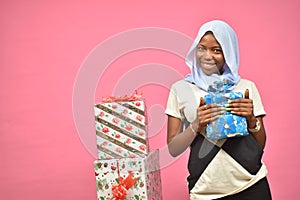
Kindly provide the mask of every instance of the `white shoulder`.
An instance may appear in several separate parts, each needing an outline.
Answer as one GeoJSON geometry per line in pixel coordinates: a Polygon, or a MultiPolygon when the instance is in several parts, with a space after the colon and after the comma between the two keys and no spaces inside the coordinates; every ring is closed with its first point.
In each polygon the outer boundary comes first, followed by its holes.
{"type": "Polygon", "coordinates": [[[237,84],[250,85],[255,85],[253,81],[246,79],[240,79],[239,83],[237,84]]]}

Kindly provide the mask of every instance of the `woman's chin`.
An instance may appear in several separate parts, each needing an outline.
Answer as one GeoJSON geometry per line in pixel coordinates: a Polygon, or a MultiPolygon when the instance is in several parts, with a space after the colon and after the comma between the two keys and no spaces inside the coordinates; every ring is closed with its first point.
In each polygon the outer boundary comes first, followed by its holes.
{"type": "Polygon", "coordinates": [[[206,75],[211,76],[209,75],[215,74],[220,75],[220,73],[218,69],[203,69],[202,67],[202,72],[206,75]]]}

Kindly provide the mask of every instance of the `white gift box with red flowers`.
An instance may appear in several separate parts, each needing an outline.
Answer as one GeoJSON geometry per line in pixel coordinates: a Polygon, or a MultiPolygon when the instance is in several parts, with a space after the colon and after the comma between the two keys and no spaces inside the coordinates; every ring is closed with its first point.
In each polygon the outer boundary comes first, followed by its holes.
{"type": "Polygon", "coordinates": [[[127,101],[126,99],[121,101],[117,101],[113,98],[112,102],[105,102],[94,105],[95,118],[96,130],[97,141],[98,157],[100,159],[106,159],[128,157],[132,158],[139,157],[143,157],[147,155],[149,149],[147,143],[146,125],[145,104],[143,100],[139,100],[127,101]]]}
{"type": "MultiPolygon", "coordinates": [[[[94,166],[96,178],[96,182],[97,194],[99,200],[109,200],[113,199],[114,195],[113,188],[120,184],[120,179],[126,179],[131,171],[133,178],[138,179],[127,191],[125,189],[124,200],[162,200],[162,193],[160,173],[159,160],[159,152],[160,151],[156,150],[151,152],[145,157],[111,159],[103,160],[97,160],[94,162],[94,166]]],[[[122,189],[119,193],[124,192],[122,189]]]]}

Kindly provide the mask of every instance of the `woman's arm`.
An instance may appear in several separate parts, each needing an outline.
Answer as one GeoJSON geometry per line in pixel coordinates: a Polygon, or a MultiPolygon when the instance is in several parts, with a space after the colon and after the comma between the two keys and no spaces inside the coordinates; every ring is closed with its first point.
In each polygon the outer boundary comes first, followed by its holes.
{"type": "MultiPolygon", "coordinates": [[[[263,117],[256,117],[256,119],[260,121],[260,127],[259,131],[255,132],[251,132],[251,129],[250,131],[255,138],[256,140],[262,148],[263,149],[264,149],[266,141],[266,134],[263,122],[263,117]]],[[[253,128],[256,126],[252,126],[253,128]]]]}
{"type": "Polygon", "coordinates": [[[191,124],[189,128],[185,129],[183,132],[179,133],[179,132],[181,125],[181,121],[179,118],[171,117],[173,116],[168,116],[168,122],[167,137],[167,141],[170,154],[174,157],[178,156],[179,155],[185,151],[190,145],[193,141],[196,136],[196,131],[198,127],[198,125],[193,125],[193,123],[191,124]]]}
{"type": "Polygon", "coordinates": [[[195,120],[191,123],[189,127],[184,130],[183,132],[179,133],[180,131],[181,123],[181,119],[173,117],[168,115],[168,122],[167,139],[169,151],[171,155],[175,157],[181,154],[182,153],[190,146],[194,139],[204,126],[205,127],[209,122],[213,121],[218,118],[218,116],[224,113],[224,112],[220,106],[216,104],[212,104],[206,105],[204,104],[204,100],[202,97],[200,100],[200,104],[198,108],[195,112],[197,112],[197,116],[195,120]]]}

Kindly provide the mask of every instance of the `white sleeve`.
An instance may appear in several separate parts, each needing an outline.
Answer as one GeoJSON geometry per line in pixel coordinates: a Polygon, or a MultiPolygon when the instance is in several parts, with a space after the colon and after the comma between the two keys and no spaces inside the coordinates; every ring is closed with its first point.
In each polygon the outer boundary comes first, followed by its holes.
{"type": "Polygon", "coordinates": [[[172,84],[169,95],[166,107],[165,114],[181,119],[183,118],[182,113],[180,110],[179,105],[177,94],[176,88],[172,84]]]}
{"type": "Polygon", "coordinates": [[[254,83],[251,84],[250,95],[252,92],[252,97],[251,97],[253,101],[254,111],[253,111],[255,116],[267,115],[266,114],[266,113],[263,106],[259,92],[257,88],[254,83]]]}

